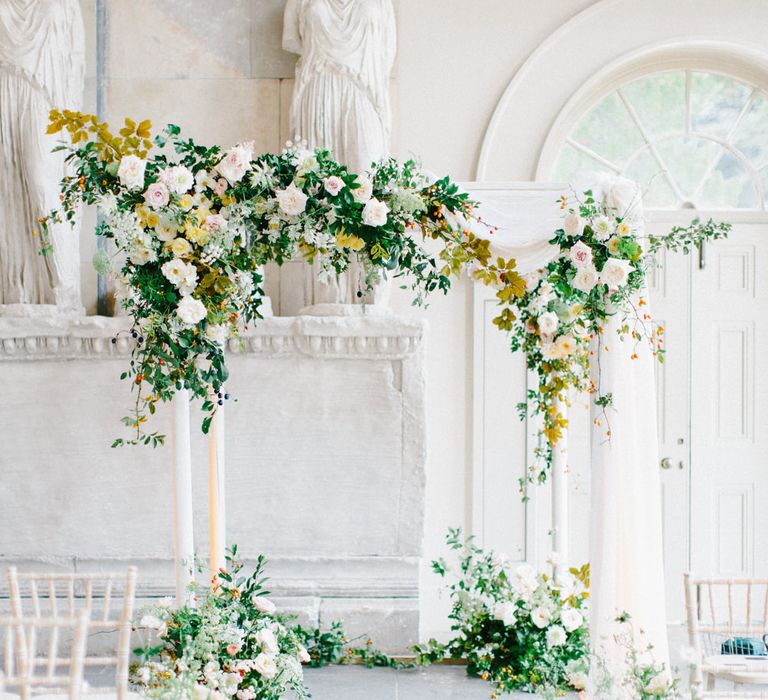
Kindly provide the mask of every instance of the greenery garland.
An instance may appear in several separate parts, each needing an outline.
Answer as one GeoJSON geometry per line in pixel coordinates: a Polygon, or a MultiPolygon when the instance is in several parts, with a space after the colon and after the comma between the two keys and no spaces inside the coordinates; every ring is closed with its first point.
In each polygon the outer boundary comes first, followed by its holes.
{"type": "Polygon", "coordinates": [[[48,226],[63,219],[74,220],[82,204],[97,205],[104,215],[96,233],[116,243],[114,259],[101,260],[102,269],[118,268],[118,294],[133,319],[131,334],[135,341],[129,367],[121,376],[135,384],[134,410],[122,420],[134,433],[130,440],[118,439],[112,444],[162,444],[164,435],[143,429],[149,415],[183,388],[203,401],[203,432],[207,432],[216,409],[228,396],[224,388],[228,375],[224,345],[260,318],[262,266],[269,261],[280,263],[301,253],[308,262],[318,263],[321,276],[345,271],[353,257],[360,260],[366,272],[364,287],[370,290],[382,276],[403,277],[420,305],[433,290],[448,291],[452,279],[471,264],[487,283],[498,286],[508,298],[524,293],[524,282],[514,270],[514,261],[490,257],[489,242],[453,223],[472,218],[473,201],[448,178],[429,181],[412,160],[401,164],[390,158],[374,166],[367,176],[354,175],[323,151],[311,152],[291,144],[280,154],[254,155],[252,144],[241,143],[224,152],[182,138],[178,127],[171,125],[152,139],[150,122],[128,120],[117,136],[93,115],[53,110],[48,133],[68,132],[70,142],[60,144],[73,174],[62,180],[62,208],[41,221],[44,251],[48,249],[48,226]],[[429,253],[417,239],[435,240],[439,252],[429,253]]]}

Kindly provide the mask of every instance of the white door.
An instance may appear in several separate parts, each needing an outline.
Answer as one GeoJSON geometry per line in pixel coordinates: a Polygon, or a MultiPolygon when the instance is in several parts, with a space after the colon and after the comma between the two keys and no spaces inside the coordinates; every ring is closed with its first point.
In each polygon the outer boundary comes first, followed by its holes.
{"type": "MultiPolygon", "coordinates": [[[[729,239],[706,245],[703,256],[666,255],[663,269],[658,272],[652,295],[655,314],[666,325],[667,359],[658,371],[660,455],[664,516],[664,536],[668,615],[670,623],[683,620],[682,573],[686,568],[705,576],[768,575],[768,546],[764,535],[768,530],[768,312],[768,216],[760,214],[730,213],[715,216],[735,222],[729,239]]],[[[675,219],[655,217],[650,230],[667,231],[675,219]]]]}

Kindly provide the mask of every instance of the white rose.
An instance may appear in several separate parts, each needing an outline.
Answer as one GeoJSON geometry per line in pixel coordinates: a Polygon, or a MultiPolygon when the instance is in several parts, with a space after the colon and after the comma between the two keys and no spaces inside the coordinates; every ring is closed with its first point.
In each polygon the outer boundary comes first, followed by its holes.
{"type": "Polygon", "coordinates": [[[229,328],[224,324],[212,324],[207,327],[205,333],[207,338],[218,345],[224,345],[229,335],[229,328]]]}
{"type": "Polygon", "coordinates": [[[261,653],[256,658],[254,661],[254,670],[267,680],[269,680],[275,677],[277,673],[277,667],[274,656],[269,654],[261,653]]]}
{"type": "Polygon", "coordinates": [[[158,239],[164,242],[169,242],[175,238],[178,228],[175,221],[169,216],[162,214],[158,215],[158,222],[154,230],[158,239]]]}
{"type": "Polygon", "coordinates": [[[632,232],[632,228],[628,222],[622,221],[617,227],[617,235],[620,237],[624,237],[629,236],[632,232]]]}
{"type": "Polygon", "coordinates": [[[192,692],[192,696],[193,700],[207,700],[210,696],[210,690],[206,686],[199,684],[194,686],[192,692]]]}
{"type": "Polygon", "coordinates": [[[387,216],[390,210],[388,206],[375,198],[371,198],[365,205],[363,209],[362,216],[363,222],[367,225],[377,227],[385,225],[387,221],[387,216]]]}
{"type": "Polygon", "coordinates": [[[345,187],[345,183],[340,177],[336,176],[331,176],[326,178],[323,184],[325,189],[330,195],[335,196],[345,187]]]}
{"type": "Polygon", "coordinates": [[[576,342],[572,335],[567,334],[559,337],[556,339],[555,344],[556,351],[560,358],[564,358],[573,354],[576,349],[576,342]]]}
{"type": "Polygon", "coordinates": [[[216,167],[218,171],[230,184],[234,184],[243,178],[248,168],[252,155],[252,151],[247,150],[243,145],[238,145],[229,149],[224,156],[219,162],[216,167]]]}
{"type": "Polygon", "coordinates": [[[572,632],[583,625],[583,617],[579,611],[572,608],[566,608],[560,613],[561,621],[563,626],[567,632],[572,632]]]}
{"type": "Polygon", "coordinates": [[[306,205],[308,199],[307,195],[298,188],[293,183],[283,190],[277,190],[276,195],[280,209],[286,216],[296,216],[305,211],[306,205]]]}
{"type": "Polygon", "coordinates": [[[566,632],[561,626],[554,626],[547,630],[546,637],[547,645],[551,647],[562,646],[566,641],[566,632]]]}
{"type": "Polygon", "coordinates": [[[144,194],[145,202],[154,209],[158,209],[167,205],[169,200],[169,191],[166,185],[160,181],[150,184],[144,194]]]}
{"type": "Polygon", "coordinates": [[[156,629],[160,628],[163,624],[161,619],[154,615],[149,614],[143,616],[140,620],[139,624],[143,627],[146,627],[150,629],[156,629]]]}
{"type": "Polygon", "coordinates": [[[276,610],[276,605],[266,597],[254,595],[251,599],[252,605],[259,611],[268,615],[273,615],[276,610]]]}
{"type": "Polygon", "coordinates": [[[606,262],[600,274],[600,281],[607,284],[610,288],[617,289],[623,286],[627,283],[629,274],[632,269],[630,261],[613,258],[609,258],[606,262]]]}
{"type": "Polygon", "coordinates": [[[139,245],[131,253],[129,257],[131,262],[137,265],[143,265],[155,258],[154,254],[152,250],[144,246],[139,245]]]}
{"type": "Polygon", "coordinates": [[[534,609],[531,613],[531,618],[534,625],[541,629],[545,628],[549,623],[551,618],[550,613],[546,608],[539,607],[534,609]]]}
{"type": "Polygon", "coordinates": [[[545,280],[541,284],[539,288],[538,294],[546,303],[550,300],[555,297],[554,289],[553,285],[549,281],[545,280]]]}
{"type": "Polygon", "coordinates": [[[239,700],[254,700],[255,696],[255,691],[253,687],[250,687],[237,691],[236,696],[239,700]]]}
{"type": "Polygon", "coordinates": [[[537,270],[524,274],[523,279],[526,284],[526,291],[533,291],[536,287],[543,277],[543,270],[537,270]]]}
{"type": "Polygon", "coordinates": [[[276,654],[279,652],[279,648],[277,640],[273,631],[267,628],[259,630],[255,636],[257,642],[265,653],[272,654],[276,654]]]}
{"type": "Polygon", "coordinates": [[[188,273],[188,265],[182,260],[178,258],[174,258],[164,263],[161,268],[161,272],[170,282],[176,286],[180,285],[188,273]]]}
{"type": "Polygon", "coordinates": [[[201,301],[190,296],[184,296],[180,301],[177,307],[177,314],[182,321],[190,326],[195,325],[206,317],[207,311],[204,305],[201,301]]]}
{"type": "Polygon", "coordinates": [[[126,187],[130,190],[138,190],[144,188],[145,177],[146,161],[134,155],[127,155],[122,158],[119,165],[117,173],[122,185],[126,187]]]}
{"type": "Polygon", "coordinates": [[[593,222],[593,229],[597,238],[601,241],[606,241],[611,236],[612,230],[612,222],[607,216],[600,216],[593,222]]]}
{"type": "Polygon", "coordinates": [[[547,335],[552,334],[557,330],[558,324],[558,318],[556,314],[550,311],[539,315],[537,319],[540,332],[547,335]]]}
{"type": "Polygon", "coordinates": [[[358,178],[357,181],[359,187],[352,189],[352,195],[356,202],[365,204],[372,196],[373,187],[371,182],[367,177],[363,176],[358,178]]]}
{"type": "Polygon", "coordinates": [[[582,220],[578,214],[572,212],[567,214],[564,220],[564,230],[567,235],[572,236],[580,234],[582,231],[582,220]]]}
{"type": "Polygon", "coordinates": [[[547,341],[549,342],[542,342],[541,346],[541,350],[543,358],[549,360],[553,360],[560,359],[559,351],[555,343],[547,341]]]}
{"type": "Polygon", "coordinates": [[[159,174],[160,180],[168,187],[169,191],[177,195],[181,195],[187,192],[194,184],[194,177],[192,173],[186,166],[180,165],[167,168],[159,174]]]}
{"type": "Polygon", "coordinates": [[[113,193],[109,192],[100,196],[97,202],[97,206],[104,214],[108,216],[115,212],[117,208],[117,198],[113,193]]]}
{"type": "Polygon", "coordinates": [[[510,602],[507,602],[496,605],[493,611],[493,618],[500,621],[506,626],[512,626],[516,621],[516,606],[510,602]]]}
{"type": "Polygon", "coordinates": [[[597,271],[594,266],[590,266],[582,267],[578,269],[572,281],[572,286],[576,289],[586,293],[589,293],[595,286],[598,282],[599,279],[597,271]]]}

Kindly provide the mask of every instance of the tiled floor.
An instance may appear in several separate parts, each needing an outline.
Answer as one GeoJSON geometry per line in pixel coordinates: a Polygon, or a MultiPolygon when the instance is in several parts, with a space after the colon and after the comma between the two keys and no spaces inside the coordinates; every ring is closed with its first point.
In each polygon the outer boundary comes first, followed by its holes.
{"type": "MultiPolygon", "coordinates": [[[[415,669],[396,671],[389,669],[368,669],[358,666],[337,666],[320,669],[305,669],[305,679],[314,700],[488,700],[494,687],[480,679],[467,677],[465,668],[440,666],[427,669],[415,669]]],[[[504,695],[505,699],[525,698],[531,700],[534,696],[524,694],[504,695]]]]}

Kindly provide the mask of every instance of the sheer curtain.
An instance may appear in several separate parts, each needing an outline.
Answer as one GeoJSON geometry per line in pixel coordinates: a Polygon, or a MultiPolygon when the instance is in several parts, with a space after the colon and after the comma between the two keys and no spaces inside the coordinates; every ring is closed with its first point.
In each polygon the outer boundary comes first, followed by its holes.
{"type": "MultiPolygon", "coordinates": [[[[636,631],[643,630],[641,645],[652,644],[654,662],[669,664],[666,625],[656,407],[655,360],[645,343],[621,342],[616,331],[621,319],[614,316],[606,325],[602,349],[595,348],[593,371],[599,367],[602,392],[612,392],[614,405],[608,412],[612,440],[607,441],[605,421],[592,429],[590,544],[591,582],[591,612],[590,629],[594,647],[605,657],[610,670],[617,676],[623,671],[624,655],[614,640],[616,615],[626,611],[630,614],[636,631]]],[[[474,225],[475,234],[489,237],[495,254],[516,258],[521,274],[540,268],[558,254],[558,249],[547,242],[554,230],[561,226],[563,213],[556,201],[562,191],[546,187],[528,190],[470,190],[473,198],[482,202],[478,212],[484,223],[496,228],[489,235],[487,226],[474,225]]],[[[623,178],[585,175],[574,191],[592,190],[596,198],[632,220],[634,226],[643,227],[641,198],[636,184],[623,178]]]]}

